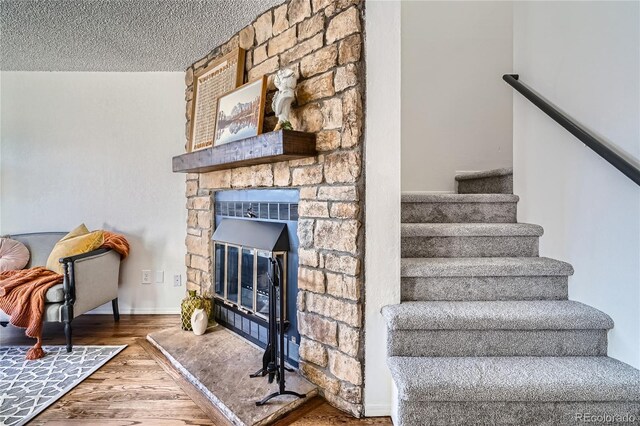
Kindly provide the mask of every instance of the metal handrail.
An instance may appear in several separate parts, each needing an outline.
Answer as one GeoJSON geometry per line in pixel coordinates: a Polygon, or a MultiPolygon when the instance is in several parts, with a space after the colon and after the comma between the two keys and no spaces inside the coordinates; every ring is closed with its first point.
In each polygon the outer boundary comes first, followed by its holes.
{"type": "Polygon", "coordinates": [[[502,79],[506,82],[550,117],[608,162],[633,181],[640,186],[640,170],[610,148],[595,135],[580,124],[576,122],[536,93],[530,88],[519,80],[518,74],[505,74],[502,79]]]}

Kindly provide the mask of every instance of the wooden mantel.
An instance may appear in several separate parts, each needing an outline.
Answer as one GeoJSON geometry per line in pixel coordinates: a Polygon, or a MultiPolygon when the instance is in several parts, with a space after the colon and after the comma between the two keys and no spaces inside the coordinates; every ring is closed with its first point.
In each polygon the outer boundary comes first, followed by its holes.
{"type": "Polygon", "coordinates": [[[197,173],[255,165],[303,158],[317,155],[315,134],[289,130],[279,130],[232,142],[173,157],[173,172],[190,173],[197,173]]]}

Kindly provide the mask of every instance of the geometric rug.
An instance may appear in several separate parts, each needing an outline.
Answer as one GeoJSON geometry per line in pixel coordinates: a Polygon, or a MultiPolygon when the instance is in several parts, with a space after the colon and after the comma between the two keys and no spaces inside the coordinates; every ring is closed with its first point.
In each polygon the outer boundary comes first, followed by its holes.
{"type": "Polygon", "coordinates": [[[72,353],[66,353],[66,346],[47,346],[43,348],[48,355],[40,359],[31,361],[24,359],[29,347],[0,347],[0,424],[14,426],[23,425],[61,397],[124,349],[126,345],[120,346],[74,346],[72,353]]]}

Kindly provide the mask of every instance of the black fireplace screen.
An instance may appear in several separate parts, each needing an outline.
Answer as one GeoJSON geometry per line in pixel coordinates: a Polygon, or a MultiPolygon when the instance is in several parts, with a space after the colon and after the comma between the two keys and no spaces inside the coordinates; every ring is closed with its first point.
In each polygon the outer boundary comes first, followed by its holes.
{"type": "Polygon", "coordinates": [[[297,250],[298,246],[297,233],[297,190],[247,190],[243,191],[224,191],[216,193],[215,211],[216,229],[212,238],[214,245],[214,267],[213,276],[214,314],[216,321],[262,347],[266,347],[269,309],[268,299],[270,279],[273,274],[272,259],[279,259],[285,272],[282,276],[286,310],[283,316],[289,323],[289,329],[286,335],[286,356],[289,363],[297,367],[299,337],[296,318],[297,271],[298,263],[297,250]]]}

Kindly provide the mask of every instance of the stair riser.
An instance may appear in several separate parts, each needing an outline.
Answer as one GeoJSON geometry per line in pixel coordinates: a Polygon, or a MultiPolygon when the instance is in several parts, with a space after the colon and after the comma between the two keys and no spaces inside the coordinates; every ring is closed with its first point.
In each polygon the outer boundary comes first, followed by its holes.
{"type": "Polygon", "coordinates": [[[566,300],[568,296],[568,276],[519,276],[517,277],[403,277],[401,283],[401,293],[402,301],[471,301],[506,300],[566,300]]]}
{"type": "Polygon", "coordinates": [[[388,337],[388,356],[455,357],[464,356],[602,356],[607,354],[607,330],[390,330],[388,337]]]}
{"type": "Polygon", "coordinates": [[[421,203],[407,202],[402,204],[401,215],[401,221],[404,223],[515,223],[517,220],[516,216],[517,212],[517,203],[431,203],[427,202],[421,203]]]}
{"type": "MultiPolygon", "coordinates": [[[[512,402],[463,402],[419,401],[408,401],[400,400],[398,410],[398,424],[402,426],[447,425],[527,425],[546,426],[587,424],[578,415],[589,415],[591,419],[605,415],[609,416],[616,415],[628,418],[633,415],[636,420],[640,417],[640,404],[632,402],[594,402],[570,401],[546,402],[542,401],[512,402]]],[[[615,423],[607,422],[606,425],[618,425],[631,423],[615,423]]]]}
{"type": "Polygon", "coordinates": [[[492,193],[513,194],[513,178],[512,174],[507,176],[500,176],[462,180],[458,181],[458,185],[457,192],[461,194],[487,194],[492,193]]]}
{"type": "Polygon", "coordinates": [[[401,242],[401,257],[519,257],[527,257],[538,256],[538,236],[510,236],[506,237],[492,236],[483,236],[481,237],[402,237],[401,242]]]}

